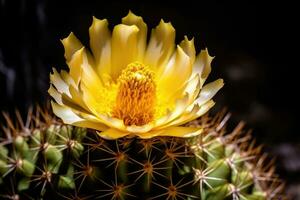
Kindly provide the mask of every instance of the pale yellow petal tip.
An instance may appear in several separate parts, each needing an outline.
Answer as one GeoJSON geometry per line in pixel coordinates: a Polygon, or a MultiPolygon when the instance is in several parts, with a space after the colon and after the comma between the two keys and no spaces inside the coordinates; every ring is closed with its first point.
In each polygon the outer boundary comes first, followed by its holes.
{"type": "Polygon", "coordinates": [[[47,91],[48,93],[51,97],[55,97],[54,96],[53,94],[58,91],[53,87],[52,83],[47,91]]]}
{"type": "Polygon", "coordinates": [[[61,110],[61,106],[52,100],[51,99],[50,103],[53,110],[53,113],[58,116],[60,116],[59,110],[61,110]]]}
{"type": "Polygon", "coordinates": [[[184,40],[181,41],[180,45],[185,52],[190,58],[192,63],[194,63],[195,58],[196,54],[196,51],[194,43],[194,39],[193,37],[190,41],[187,36],[184,36],[184,40]]]}
{"type": "Polygon", "coordinates": [[[168,29],[172,31],[173,32],[175,32],[175,28],[173,26],[171,22],[166,22],[162,19],[161,19],[159,24],[158,24],[157,28],[168,29]]]}
{"type": "Polygon", "coordinates": [[[64,112],[63,106],[59,105],[59,104],[54,102],[54,101],[49,102],[51,103],[51,105],[53,112],[57,117],[61,118],[64,123],[67,124],[71,124],[68,122],[68,118],[67,113],[64,112]]]}
{"type": "Polygon", "coordinates": [[[184,37],[184,41],[183,39],[181,43],[185,42],[189,44],[194,44],[194,38],[193,36],[190,40],[186,34],[184,37]]]}
{"type": "Polygon", "coordinates": [[[130,134],[129,132],[122,132],[116,129],[111,129],[113,128],[109,129],[105,131],[99,132],[101,131],[97,131],[97,134],[102,138],[109,140],[114,140],[125,137],[126,136],[130,134]]]}
{"type": "Polygon", "coordinates": [[[108,23],[108,20],[106,19],[98,19],[98,18],[94,16],[92,17],[93,21],[92,19],[92,24],[89,29],[96,27],[100,25],[106,25],[107,27],[108,23]]]}
{"type": "Polygon", "coordinates": [[[70,41],[76,39],[78,40],[74,33],[72,32],[70,32],[68,36],[60,40],[64,46],[66,44],[70,41]]]}
{"type": "Polygon", "coordinates": [[[119,24],[115,26],[113,32],[113,39],[114,37],[114,33],[123,34],[133,33],[137,33],[139,32],[139,28],[135,25],[133,25],[119,24]]]}
{"type": "Polygon", "coordinates": [[[58,73],[55,67],[52,67],[52,72],[50,72],[50,76],[58,73]]]}
{"type": "Polygon", "coordinates": [[[216,56],[211,56],[209,52],[207,46],[203,51],[202,49],[200,53],[206,54],[205,55],[209,60],[213,60],[215,57],[216,56]]]}
{"type": "Polygon", "coordinates": [[[213,106],[217,103],[215,101],[211,100],[207,103],[208,110],[207,108],[207,110],[204,114],[213,107],[215,107],[213,106]]]}
{"type": "Polygon", "coordinates": [[[135,14],[134,14],[130,9],[128,13],[125,17],[122,18],[122,22],[127,21],[131,21],[142,20],[142,17],[135,14]]]}
{"type": "Polygon", "coordinates": [[[72,31],[67,37],[61,40],[61,41],[63,45],[65,50],[65,54],[64,55],[67,61],[69,61],[72,57],[72,56],[78,49],[82,48],[83,45],[81,43],[74,34],[72,31]]]}
{"type": "Polygon", "coordinates": [[[185,49],[190,48],[194,48],[194,39],[193,37],[190,41],[186,35],[184,38],[185,39],[181,41],[180,46],[185,49]]]}
{"type": "Polygon", "coordinates": [[[219,78],[221,79],[216,80],[217,84],[219,89],[221,89],[224,85],[225,84],[223,79],[219,78]]]}
{"type": "Polygon", "coordinates": [[[53,84],[55,83],[55,79],[59,76],[60,76],[58,70],[57,72],[56,68],[53,67],[52,69],[52,73],[51,71],[49,75],[50,79],[50,83],[53,84]]]}
{"type": "Polygon", "coordinates": [[[182,135],[182,137],[187,138],[195,137],[196,136],[200,135],[203,131],[203,130],[201,127],[200,129],[190,133],[188,133],[184,135],[182,135]]]}

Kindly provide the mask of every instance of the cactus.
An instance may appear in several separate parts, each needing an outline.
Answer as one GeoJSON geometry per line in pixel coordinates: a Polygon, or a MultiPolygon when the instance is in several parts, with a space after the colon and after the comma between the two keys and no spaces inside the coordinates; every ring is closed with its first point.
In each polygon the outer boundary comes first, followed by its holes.
{"type": "Polygon", "coordinates": [[[50,87],[48,92],[53,98],[51,102],[53,112],[58,118],[49,114],[50,110],[37,108],[35,115],[31,110],[25,122],[21,119],[20,113],[16,112],[16,120],[12,120],[8,115],[4,114],[7,123],[3,127],[3,132],[0,147],[0,198],[13,199],[106,199],[116,200],[145,199],[151,200],[160,199],[175,200],[179,199],[194,200],[225,200],[234,199],[255,200],[282,199],[283,184],[274,173],[274,168],[272,164],[251,139],[250,133],[243,130],[244,124],[240,123],[232,132],[226,132],[226,124],[230,115],[223,111],[213,117],[204,114],[215,104],[212,98],[224,85],[222,78],[204,85],[211,70],[212,59],[207,50],[203,50],[197,55],[193,40],[186,37],[179,45],[175,45],[175,30],[172,25],[161,20],[158,26],[153,30],[147,43],[147,26],[141,17],[130,12],[122,20],[122,24],[116,25],[111,33],[106,19],[101,20],[94,17],[89,31],[91,52],[72,33],[62,41],[65,51],[65,56],[69,71],[58,72],[55,68],[50,76],[50,87]]]}
{"type": "Polygon", "coordinates": [[[1,199],[121,199],[189,199],[213,200],[238,199],[256,200],[273,199],[281,199],[283,186],[274,173],[274,168],[265,155],[261,153],[261,147],[257,147],[251,139],[250,133],[243,130],[244,124],[240,123],[233,131],[227,133],[225,125],[230,115],[223,111],[212,117],[206,115],[187,124],[191,127],[200,126],[204,129],[200,135],[190,138],[162,137],[156,137],[149,139],[140,139],[136,137],[126,137],[116,140],[106,140],[98,136],[94,130],[86,129],[63,124],[45,110],[37,109],[36,115],[29,111],[27,120],[23,122],[17,112],[16,118],[18,123],[14,124],[7,114],[3,114],[7,122],[1,134],[0,153],[0,194],[1,199]]]}

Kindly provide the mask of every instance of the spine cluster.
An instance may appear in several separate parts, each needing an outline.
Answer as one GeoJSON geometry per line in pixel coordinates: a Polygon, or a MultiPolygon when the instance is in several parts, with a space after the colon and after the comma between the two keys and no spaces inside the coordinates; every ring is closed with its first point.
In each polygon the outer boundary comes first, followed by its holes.
{"type": "Polygon", "coordinates": [[[203,134],[189,139],[170,137],[158,137],[150,139],[128,138],[128,137],[116,140],[105,140],[99,137],[95,131],[70,126],[62,124],[44,110],[38,108],[35,114],[30,110],[26,121],[21,120],[20,114],[16,113],[16,120],[12,120],[5,114],[6,123],[1,134],[0,147],[0,199],[97,199],[173,199],[229,200],[234,199],[260,200],[271,199],[284,199],[283,192],[283,184],[274,173],[274,167],[266,155],[262,153],[261,146],[256,146],[252,139],[249,132],[243,130],[244,123],[238,124],[234,130],[230,132],[226,131],[226,124],[230,116],[224,111],[213,117],[205,116],[186,125],[187,126],[198,126],[204,128],[203,134]]]}

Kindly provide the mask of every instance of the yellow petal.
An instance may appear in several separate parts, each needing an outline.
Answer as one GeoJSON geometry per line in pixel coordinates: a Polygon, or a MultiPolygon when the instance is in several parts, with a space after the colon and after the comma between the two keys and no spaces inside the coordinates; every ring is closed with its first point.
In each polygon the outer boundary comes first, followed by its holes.
{"type": "Polygon", "coordinates": [[[107,129],[108,127],[101,123],[97,122],[91,121],[91,119],[87,120],[82,118],[72,110],[72,109],[65,106],[62,106],[57,104],[52,101],[51,102],[52,108],[55,115],[62,119],[65,124],[69,124],[82,127],[90,128],[102,131],[107,129]]]}
{"type": "Polygon", "coordinates": [[[62,79],[66,84],[70,86],[70,85],[75,86],[77,85],[75,84],[74,80],[67,71],[63,70],[61,70],[60,75],[62,79]]]}
{"type": "Polygon", "coordinates": [[[139,30],[138,37],[138,44],[137,48],[138,48],[136,56],[137,57],[137,61],[142,61],[145,53],[146,48],[147,36],[147,26],[144,22],[142,18],[143,17],[137,16],[130,11],[126,17],[122,18],[122,23],[126,25],[135,25],[137,26],[139,30]]]}
{"type": "Polygon", "coordinates": [[[192,109],[189,110],[184,113],[176,119],[164,125],[158,128],[162,129],[171,126],[177,126],[182,125],[188,122],[198,118],[199,117],[203,115],[214,106],[215,103],[212,99],[205,104],[201,106],[196,105],[198,104],[193,105],[192,109]]]}
{"type": "Polygon", "coordinates": [[[200,106],[204,104],[210,100],[224,85],[223,79],[219,79],[215,81],[207,84],[201,89],[199,96],[195,101],[195,103],[196,103],[200,106]]]}
{"type": "Polygon", "coordinates": [[[74,102],[85,110],[89,110],[88,109],[83,100],[83,96],[81,91],[77,88],[76,88],[71,85],[69,88],[69,89],[72,99],[74,102]]]}
{"type": "Polygon", "coordinates": [[[90,44],[91,49],[95,60],[96,70],[99,76],[106,74],[106,75],[110,74],[111,70],[111,34],[108,28],[108,23],[106,19],[102,20],[96,19],[98,18],[93,17],[93,21],[91,27],[89,28],[90,44]]]}
{"type": "Polygon", "coordinates": [[[50,83],[53,84],[59,93],[64,93],[68,95],[69,97],[70,95],[68,83],[67,85],[66,83],[62,78],[60,74],[59,74],[55,68],[53,68],[53,74],[50,74],[50,83]]]}
{"type": "MultiPolygon", "coordinates": [[[[58,78],[54,79],[55,84],[52,85],[58,85],[57,82],[58,79],[61,84],[59,85],[63,85],[62,89],[66,91],[59,92],[51,85],[48,91],[48,92],[55,100],[58,104],[62,105],[64,104],[68,106],[74,107],[79,110],[86,110],[87,107],[85,105],[82,99],[82,96],[75,83],[71,76],[66,71],[62,70],[60,74],[58,74],[58,78]]],[[[51,79],[53,80],[53,76],[51,79]]]]}
{"type": "MultiPolygon", "coordinates": [[[[68,89],[70,95],[64,95],[63,93],[62,97],[63,103],[78,110],[89,110],[85,103],[83,99],[83,96],[81,88],[76,85],[70,75],[64,71],[61,71],[61,76],[64,82],[68,84],[69,88],[68,89]]],[[[100,90],[101,92],[101,82],[98,76],[95,71],[90,65],[87,61],[86,56],[86,54],[82,54],[83,58],[82,59],[82,65],[83,71],[81,75],[82,81],[80,86],[84,85],[88,85],[89,91],[90,91],[94,94],[97,94],[100,90]]]]}
{"type": "Polygon", "coordinates": [[[62,40],[61,41],[63,45],[65,50],[65,55],[64,53],[65,58],[67,61],[68,62],[70,61],[72,57],[75,52],[83,47],[83,45],[81,43],[73,33],[71,32],[68,37],[67,37],[62,40]]]}
{"type": "Polygon", "coordinates": [[[93,67],[92,67],[88,61],[88,60],[85,55],[83,58],[82,69],[81,84],[85,84],[90,91],[95,94],[100,91],[101,91],[102,83],[98,75],[93,67]]]}
{"type": "Polygon", "coordinates": [[[193,103],[191,102],[196,99],[196,98],[199,94],[200,90],[200,79],[199,75],[195,75],[194,78],[193,78],[187,82],[185,87],[184,92],[189,94],[190,100],[189,98],[189,103],[193,103]]]}
{"type": "Polygon", "coordinates": [[[163,71],[159,71],[157,74],[158,84],[157,82],[158,91],[162,93],[164,97],[164,98],[168,99],[168,97],[174,93],[177,89],[182,87],[186,81],[190,78],[192,71],[192,67],[189,56],[186,55],[180,46],[178,46],[177,50],[172,57],[169,62],[164,68],[163,71]]]}
{"type": "Polygon", "coordinates": [[[98,97],[98,93],[101,92],[101,88],[100,87],[98,91],[96,85],[88,85],[84,83],[81,84],[82,96],[83,100],[85,104],[88,108],[89,111],[94,115],[98,117],[98,113],[102,112],[98,110],[102,108],[100,107],[98,106],[101,105],[97,100],[97,98],[100,102],[102,100],[96,97],[98,97]]]}
{"type": "Polygon", "coordinates": [[[154,129],[163,125],[173,120],[182,114],[188,106],[188,103],[189,97],[187,93],[183,98],[179,99],[176,100],[175,107],[172,111],[170,111],[164,116],[157,120],[156,120],[154,129]]]}
{"type": "Polygon", "coordinates": [[[72,109],[76,110],[80,112],[89,112],[86,110],[88,110],[85,105],[83,107],[80,103],[82,102],[77,102],[72,98],[74,97],[70,97],[65,94],[63,94],[61,95],[62,99],[63,105],[71,108],[72,109]]]}
{"type": "Polygon", "coordinates": [[[176,93],[168,100],[171,101],[174,99],[177,99],[182,97],[184,94],[188,94],[189,95],[189,99],[188,104],[190,104],[194,102],[200,91],[200,77],[199,75],[195,75],[194,77],[185,83],[183,87],[176,91],[176,93]]]}
{"type": "Polygon", "coordinates": [[[75,52],[74,53],[72,57],[69,62],[67,62],[68,65],[70,70],[69,73],[72,78],[77,86],[79,83],[82,71],[82,67],[81,66],[83,62],[84,56],[86,56],[85,53],[85,48],[83,47],[81,48],[75,52]]]}
{"type": "Polygon", "coordinates": [[[122,24],[118,24],[120,25],[115,26],[113,31],[112,38],[112,59],[111,74],[113,79],[116,80],[121,73],[121,72],[126,66],[132,62],[136,61],[137,48],[138,40],[137,41],[139,29],[134,25],[130,26],[122,24]]]}
{"type": "Polygon", "coordinates": [[[65,106],[58,105],[58,104],[51,101],[51,103],[54,114],[61,118],[64,122],[64,123],[68,124],[72,124],[76,122],[82,121],[82,118],[81,118],[72,111],[73,110],[65,106]]]}
{"type": "Polygon", "coordinates": [[[80,104],[80,101],[79,103],[74,100],[73,95],[64,93],[59,93],[56,88],[53,87],[53,85],[50,85],[50,88],[48,89],[48,93],[54,98],[55,102],[62,106],[64,105],[67,106],[74,108],[78,110],[83,111],[86,109],[86,106],[80,104]]]}
{"type": "Polygon", "coordinates": [[[132,135],[137,136],[142,139],[149,139],[155,137],[160,136],[161,132],[162,131],[153,131],[155,130],[143,133],[135,133],[132,135]]]}
{"type": "Polygon", "coordinates": [[[51,85],[50,86],[48,90],[48,94],[49,93],[51,97],[53,97],[56,102],[61,105],[63,105],[62,98],[61,94],[51,85]]]}
{"type": "Polygon", "coordinates": [[[166,23],[162,20],[161,20],[158,26],[153,30],[152,31],[149,43],[146,52],[144,60],[144,63],[150,67],[151,69],[156,70],[159,68],[164,67],[164,65],[168,62],[174,51],[175,45],[175,30],[171,23],[166,23]]]}
{"type": "Polygon", "coordinates": [[[196,136],[202,133],[203,131],[203,129],[194,127],[167,127],[169,128],[161,129],[162,130],[151,131],[147,133],[141,133],[135,134],[138,136],[143,139],[146,139],[158,136],[162,136],[181,137],[191,137],[196,136]]]}
{"type": "Polygon", "coordinates": [[[190,40],[188,40],[187,36],[185,36],[183,41],[180,44],[180,46],[186,54],[190,57],[191,63],[194,63],[196,55],[196,52],[194,42],[194,38],[193,38],[190,40]]]}
{"type": "Polygon", "coordinates": [[[83,93],[83,99],[90,112],[102,123],[108,126],[122,131],[126,131],[126,126],[124,125],[123,120],[122,120],[108,116],[105,112],[105,114],[100,110],[104,108],[100,106],[99,107],[99,103],[95,97],[95,94],[94,94],[90,92],[89,91],[83,83],[82,87],[83,93]]]}
{"type": "Polygon", "coordinates": [[[182,137],[193,137],[198,135],[203,132],[203,129],[194,127],[171,127],[161,130],[164,131],[160,133],[160,136],[165,136],[182,137]]]}
{"type": "Polygon", "coordinates": [[[144,133],[150,131],[153,127],[154,126],[153,123],[151,123],[141,126],[134,126],[136,125],[128,126],[126,127],[126,131],[130,132],[131,133],[144,133]]]}
{"type": "Polygon", "coordinates": [[[117,119],[119,118],[114,118],[107,115],[99,114],[98,115],[98,119],[102,120],[107,126],[117,129],[121,131],[126,131],[126,126],[124,124],[123,120],[117,119]]]}
{"type": "Polygon", "coordinates": [[[200,52],[196,58],[193,68],[193,74],[200,74],[201,80],[201,88],[202,86],[206,80],[211,71],[211,63],[214,57],[211,57],[209,54],[207,49],[205,49],[200,52]]]}
{"type": "Polygon", "coordinates": [[[97,132],[100,137],[110,140],[113,140],[124,137],[130,134],[127,132],[123,132],[119,130],[111,128],[109,129],[108,129],[105,131],[101,132],[97,132]]]}

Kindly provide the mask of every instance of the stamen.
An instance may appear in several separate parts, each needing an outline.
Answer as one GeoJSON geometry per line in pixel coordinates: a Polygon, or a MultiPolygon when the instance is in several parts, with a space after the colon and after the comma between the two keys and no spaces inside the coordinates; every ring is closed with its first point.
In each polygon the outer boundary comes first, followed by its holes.
{"type": "Polygon", "coordinates": [[[119,88],[118,93],[116,99],[116,103],[112,113],[112,116],[123,120],[125,125],[135,125],[139,126],[144,125],[152,121],[154,117],[156,96],[156,86],[154,80],[154,73],[146,66],[137,62],[135,62],[128,65],[122,72],[118,79],[119,88]]]}

